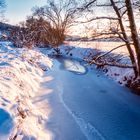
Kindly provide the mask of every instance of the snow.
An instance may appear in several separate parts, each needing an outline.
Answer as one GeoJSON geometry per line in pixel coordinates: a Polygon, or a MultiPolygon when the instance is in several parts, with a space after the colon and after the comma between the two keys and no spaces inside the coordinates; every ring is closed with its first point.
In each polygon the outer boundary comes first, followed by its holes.
{"type": "Polygon", "coordinates": [[[44,121],[48,119],[49,110],[40,109],[46,106],[42,103],[38,105],[34,104],[35,97],[37,97],[39,93],[40,89],[40,85],[43,79],[43,75],[44,71],[48,70],[52,66],[52,62],[49,58],[38,51],[34,49],[35,50],[23,49],[15,49],[10,42],[0,42],[0,98],[0,139],[4,140],[11,139],[15,138],[19,140],[26,140],[31,139],[36,140],[47,140],[51,139],[51,135],[44,127],[44,121]]]}

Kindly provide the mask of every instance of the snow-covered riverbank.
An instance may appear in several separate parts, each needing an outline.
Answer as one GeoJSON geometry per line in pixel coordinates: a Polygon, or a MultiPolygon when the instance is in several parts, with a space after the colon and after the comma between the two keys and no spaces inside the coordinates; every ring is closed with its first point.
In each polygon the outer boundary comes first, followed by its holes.
{"type": "MultiPolygon", "coordinates": [[[[60,45],[60,54],[64,56],[69,58],[73,58],[82,60],[89,59],[87,60],[92,60],[93,57],[98,53],[104,53],[104,51],[91,47],[93,46],[89,47],[77,46],[62,45],[61,47],[60,45]]],[[[131,80],[134,75],[133,74],[133,69],[131,68],[121,68],[113,66],[104,66],[101,70],[110,78],[114,80],[122,85],[127,85],[129,81],[130,80],[131,80]]],[[[130,63],[130,61],[127,57],[126,55],[120,62],[123,62],[125,64],[130,63]]],[[[50,55],[55,54],[55,50],[54,52],[53,49],[51,49],[48,51],[47,49],[46,53],[50,55]]],[[[95,67],[95,65],[91,65],[91,67],[95,67]]],[[[44,52],[46,51],[44,50],[43,50],[44,52]]],[[[109,54],[112,55],[114,54],[109,54]]]]}
{"type": "Polygon", "coordinates": [[[0,42],[0,138],[1,140],[5,140],[9,139],[12,140],[16,139],[21,140],[26,139],[49,140],[50,138],[50,134],[45,130],[43,121],[45,121],[48,117],[49,110],[44,112],[43,107],[43,105],[35,105],[34,102],[35,97],[38,96],[37,94],[40,89],[40,83],[42,82],[43,70],[45,70],[49,69],[52,65],[52,61],[46,56],[36,50],[22,49],[17,49],[11,48],[12,44],[8,42],[0,42]]]}
{"type": "MultiPolygon", "coordinates": [[[[47,104],[47,100],[43,101],[44,95],[49,93],[53,91],[49,91],[46,86],[44,92],[43,90],[42,83],[46,82],[47,84],[51,77],[47,77],[48,79],[44,79],[43,76],[44,72],[52,67],[52,60],[46,56],[51,55],[55,53],[52,49],[43,48],[39,49],[37,48],[32,50],[24,48],[14,48],[10,42],[0,42],[0,139],[5,140],[9,139],[12,140],[16,139],[20,140],[27,139],[48,140],[52,139],[51,133],[47,129],[45,125],[46,121],[48,118],[51,111],[50,110],[49,104],[47,104]]],[[[91,48],[85,48],[69,46],[60,46],[60,52],[63,56],[72,58],[81,59],[87,59],[85,58],[91,59],[99,50],[91,48]]],[[[118,82],[125,84],[126,80],[123,78],[132,76],[133,73],[131,69],[125,69],[114,67],[106,67],[103,69],[107,69],[106,74],[107,75],[112,78],[118,82]]],[[[91,68],[96,66],[92,65],[91,68]]],[[[81,70],[84,71],[84,69],[81,70]]]]}

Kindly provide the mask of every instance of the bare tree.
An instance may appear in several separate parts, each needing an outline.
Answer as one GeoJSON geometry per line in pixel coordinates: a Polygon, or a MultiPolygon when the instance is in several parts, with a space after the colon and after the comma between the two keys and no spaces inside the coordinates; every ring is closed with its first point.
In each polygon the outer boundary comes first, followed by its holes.
{"type": "Polygon", "coordinates": [[[127,13],[129,21],[130,28],[131,34],[131,36],[135,50],[136,54],[137,61],[137,65],[135,66],[137,66],[137,70],[136,77],[140,77],[140,42],[138,34],[137,28],[135,23],[134,12],[132,5],[131,0],[125,0],[126,7],[127,9],[127,13]]]}
{"type": "Polygon", "coordinates": [[[29,48],[33,48],[34,44],[35,46],[34,39],[35,41],[35,36],[34,31],[32,31],[24,25],[26,24],[24,23],[22,23],[22,26],[17,26],[14,28],[10,30],[10,34],[9,37],[10,35],[9,39],[13,42],[15,46],[20,48],[24,47],[29,48]]]}
{"type": "Polygon", "coordinates": [[[38,45],[41,44],[48,44],[47,37],[45,27],[50,24],[42,17],[36,18],[32,17],[28,17],[27,21],[26,19],[26,25],[25,23],[26,28],[28,28],[32,34],[32,38],[37,46],[38,43],[38,45]]]}
{"type": "Polygon", "coordinates": [[[70,28],[73,24],[75,18],[76,6],[76,2],[73,0],[63,0],[59,1],[55,0],[49,0],[45,6],[39,8],[35,8],[34,11],[34,16],[41,17],[42,17],[46,20],[46,24],[44,24],[43,28],[46,34],[46,38],[48,43],[54,47],[56,48],[61,44],[62,44],[65,39],[66,35],[65,37],[68,28],[70,28]]]}
{"type": "MultiPolygon", "coordinates": [[[[134,69],[135,79],[136,79],[140,77],[140,43],[138,33],[138,29],[136,25],[136,19],[135,15],[136,9],[134,9],[134,6],[138,8],[139,8],[139,4],[140,4],[138,0],[133,0],[135,1],[129,0],[106,0],[105,2],[101,2],[97,0],[96,1],[89,0],[86,5],[90,6],[90,8],[88,7],[88,11],[95,8],[95,6],[98,7],[106,7],[111,10],[110,11],[107,16],[102,16],[96,17],[94,14],[94,17],[90,16],[90,18],[86,21],[83,22],[87,23],[85,22],[97,21],[98,19],[103,20],[105,19],[111,21],[115,21],[116,23],[116,25],[111,27],[110,30],[106,31],[107,32],[102,32],[98,35],[107,35],[111,34],[115,36],[118,36],[125,44],[112,49],[113,50],[117,49],[125,45],[126,46],[129,53],[129,56],[132,63],[133,71],[134,69]],[[92,3],[92,7],[90,3],[92,2],[95,4],[92,3]]],[[[95,63],[99,65],[99,60],[105,55],[102,55],[91,62],[91,63],[95,63]]],[[[109,63],[108,62],[104,62],[105,64],[109,64],[109,63]]],[[[129,67],[127,64],[125,67],[129,67]]],[[[107,51],[106,56],[108,53],[107,51]]],[[[113,64],[111,64],[109,65],[113,65],[113,64]]],[[[84,7],[83,9],[85,9],[84,7]]],[[[124,65],[123,66],[124,68],[124,65]]]]}

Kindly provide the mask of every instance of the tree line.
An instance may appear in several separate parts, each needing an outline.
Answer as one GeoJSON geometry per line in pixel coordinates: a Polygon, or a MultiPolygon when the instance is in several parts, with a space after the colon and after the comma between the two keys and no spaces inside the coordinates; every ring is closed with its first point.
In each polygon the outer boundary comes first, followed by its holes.
{"type": "MultiPolygon", "coordinates": [[[[133,83],[131,83],[131,86],[135,87],[134,88],[140,84],[140,40],[138,32],[138,24],[135,23],[139,21],[140,9],[140,1],[138,0],[106,0],[105,2],[101,3],[97,0],[90,0],[87,4],[86,2],[87,7],[82,10],[84,10],[91,11],[89,10],[94,9],[95,6],[99,7],[103,7],[111,9],[108,15],[109,16],[101,17],[90,17],[92,18],[88,20],[91,21],[99,19],[106,19],[110,21],[110,22],[114,22],[116,24],[111,25],[108,31],[104,33],[106,34],[105,35],[111,34],[118,37],[125,44],[115,47],[117,48],[113,48],[113,50],[117,49],[121,47],[126,47],[128,51],[130,60],[131,60],[132,67],[134,71],[133,83]]],[[[109,54],[108,53],[107,51],[107,53],[96,57],[91,63],[94,63],[98,65],[111,65],[123,67],[126,68],[131,66],[126,64],[125,65],[119,64],[116,62],[110,63],[106,61],[105,62],[104,56],[109,54]],[[102,58],[102,62],[101,60],[102,58]]],[[[103,34],[102,32],[101,35],[103,34]]]]}

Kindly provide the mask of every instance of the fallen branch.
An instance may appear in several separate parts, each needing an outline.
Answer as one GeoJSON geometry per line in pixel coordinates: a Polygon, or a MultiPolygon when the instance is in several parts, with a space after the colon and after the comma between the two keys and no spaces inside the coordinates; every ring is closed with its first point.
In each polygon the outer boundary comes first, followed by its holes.
{"type": "Polygon", "coordinates": [[[91,65],[92,64],[94,64],[101,67],[105,66],[109,65],[107,66],[112,66],[122,68],[133,68],[133,65],[126,65],[118,63],[105,62],[99,63],[101,62],[97,62],[94,60],[91,61],[93,62],[85,60],[86,61],[91,65]]]}

